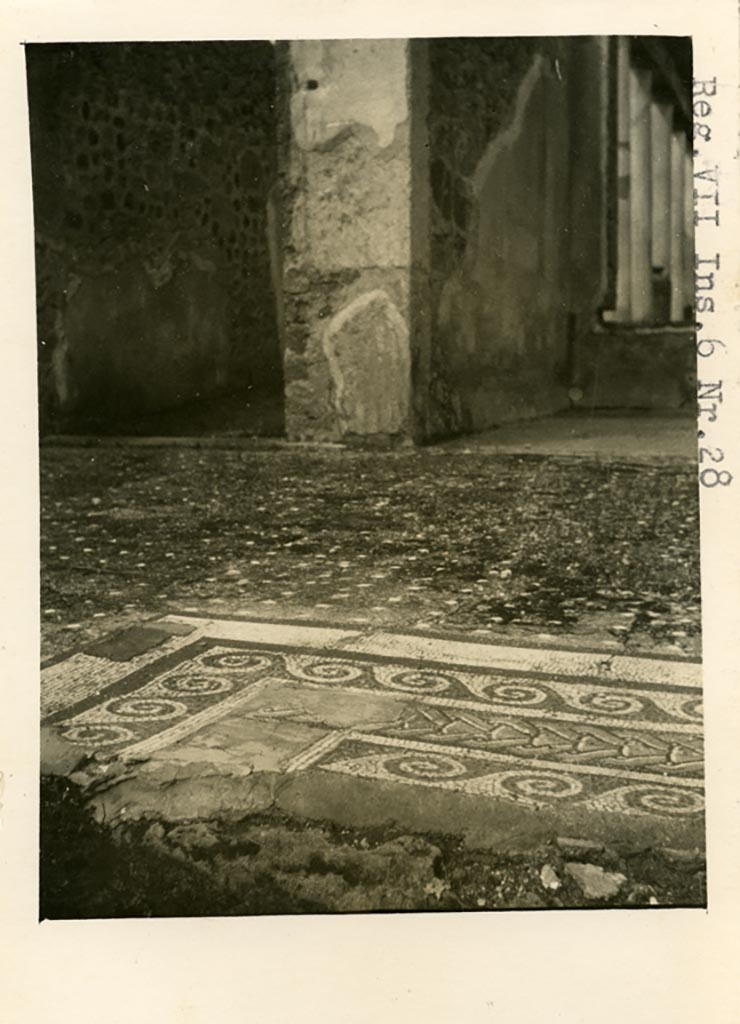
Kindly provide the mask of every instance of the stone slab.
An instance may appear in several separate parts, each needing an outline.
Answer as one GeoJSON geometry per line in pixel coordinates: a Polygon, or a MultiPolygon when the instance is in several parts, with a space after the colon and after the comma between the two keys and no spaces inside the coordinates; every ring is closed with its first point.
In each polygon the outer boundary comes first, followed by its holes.
{"type": "Polygon", "coordinates": [[[358,628],[326,626],[309,626],[298,623],[274,622],[257,619],[217,618],[169,615],[163,622],[190,624],[199,629],[202,634],[218,640],[256,643],[261,644],[276,644],[289,647],[302,646],[319,648],[335,646],[360,635],[358,628]]]}
{"type": "Polygon", "coordinates": [[[206,764],[216,767],[226,775],[234,775],[284,771],[297,754],[313,745],[328,734],[328,730],[289,721],[263,721],[241,715],[231,715],[203,728],[196,733],[166,748],[154,751],[150,759],[152,764],[162,763],[187,765],[206,764]]]}
{"type": "Polygon", "coordinates": [[[160,623],[156,626],[134,626],[88,646],[83,650],[86,654],[115,661],[128,661],[159,646],[171,635],[187,635],[196,629],[192,624],[174,623],[160,623]]]}
{"type": "Polygon", "coordinates": [[[345,827],[368,828],[394,822],[411,831],[461,836],[469,848],[516,852],[534,848],[555,838],[559,830],[566,827],[578,834],[594,838],[601,844],[633,851],[670,846],[680,832],[679,844],[682,849],[704,848],[704,818],[699,817],[677,823],[674,819],[596,812],[571,804],[556,807],[536,807],[478,795],[431,788],[416,788],[391,782],[354,777],[309,769],[291,777],[276,793],[275,806],[286,813],[317,820],[332,820],[345,827]]]}

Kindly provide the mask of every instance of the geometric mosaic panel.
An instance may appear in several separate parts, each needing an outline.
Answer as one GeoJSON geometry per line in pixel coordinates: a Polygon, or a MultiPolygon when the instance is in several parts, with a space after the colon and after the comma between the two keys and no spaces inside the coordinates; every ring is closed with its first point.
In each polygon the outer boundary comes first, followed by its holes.
{"type": "Polygon", "coordinates": [[[245,717],[280,719],[323,727],[321,737],[295,757],[286,771],[313,769],[407,785],[430,786],[537,806],[554,806],[564,801],[607,812],[656,815],[669,818],[700,814],[703,809],[701,692],[685,685],[608,683],[601,679],[551,677],[338,651],[281,650],[258,644],[201,640],[123,680],[114,687],[55,716],[64,739],[73,744],[130,757],[164,748],[236,709],[245,717]],[[336,694],[358,709],[357,722],[340,728],[333,718],[336,694]],[[381,700],[385,713],[382,721],[367,723],[359,712],[370,698],[381,700]],[[314,694],[309,711],[301,694],[314,694]]]}

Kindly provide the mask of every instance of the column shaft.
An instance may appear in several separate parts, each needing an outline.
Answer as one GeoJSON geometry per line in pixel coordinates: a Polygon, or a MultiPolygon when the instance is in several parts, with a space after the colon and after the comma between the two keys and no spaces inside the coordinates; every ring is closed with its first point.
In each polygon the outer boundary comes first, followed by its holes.
{"type": "Polygon", "coordinates": [[[693,161],[690,141],[683,136],[684,189],[683,194],[683,269],[685,300],[684,320],[686,316],[686,310],[690,309],[693,313],[695,306],[695,277],[694,254],[694,196],[693,161]]]}
{"type": "Polygon", "coordinates": [[[652,280],[652,236],[651,125],[650,118],[651,96],[651,73],[638,68],[631,68],[630,73],[630,128],[631,132],[630,155],[631,200],[630,211],[630,251],[631,285],[630,295],[631,315],[632,322],[645,322],[651,319],[653,311],[652,280]]]}
{"type": "Polygon", "coordinates": [[[687,300],[685,286],[684,253],[685,244],[684,219],[684,191],[691,188],[691,183],[684,183],[684,138],[681,132],[673,132],[671,140],[671,199],[670,222],[670,269],[671,293],[670,320],[675,323],[680,322],[684,319],[684,310],[687,300]]]}
{"type": "Polygon", "coordinates": [[[630,207],[630,176],[631,172],[630,155],[630,70],[629,45],[626,39],[620,38],[618,42],[617,93],[617,177],[618,181],[617,204],[617,268],[615,320],[623,322],[631,317],[631,269],[630,264],[631,256],[630,233],[631,218],[630,207]]]}

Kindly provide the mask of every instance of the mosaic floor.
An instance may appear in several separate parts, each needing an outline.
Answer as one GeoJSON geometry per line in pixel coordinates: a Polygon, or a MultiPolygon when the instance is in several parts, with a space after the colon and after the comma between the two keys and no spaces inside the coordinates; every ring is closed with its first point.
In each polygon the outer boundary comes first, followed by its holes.
{"type": "Polygon", "coordinates": [[[197,744],[222,753],[224,723],[237,721],[268,743],[281,736],[278,769],[291,774],[309,769],[415,786],[433,787],[540,807],[577,803],[587,810],[676,819],[703,812],[703,769],[700,667],[696,662],[538,648],[510,647],[421,636],[285,624],[182,618],[190,633],[171,635],[164,644],[124,662],[80,652],[42,672],[42,701],[46,723],[66,743],[87,752],[99,751],[132,762],[197,744]]]}

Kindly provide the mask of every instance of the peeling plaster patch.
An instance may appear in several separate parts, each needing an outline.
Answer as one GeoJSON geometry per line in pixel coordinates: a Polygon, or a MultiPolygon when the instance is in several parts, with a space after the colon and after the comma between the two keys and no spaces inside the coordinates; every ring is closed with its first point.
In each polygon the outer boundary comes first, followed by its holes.
{"type": "Polygon", "coordinates": [[[512,118],[506,128],[495,136],[488,146],[477,166],[472,178],[472,183],[475,194],[479,197],[494,166],[502,153],[512,147],[518,139],[523,129],[527,110],[531,97],[544,74],[546,62],[542,55],[538,53],[523,79],[518,89],[512,118]]]}
{"type": "MultiPolygon", "coordinates": [[[[470,181],[476,201],[462,261],[445,281],[440,291],[438,310],[439,324],[444,331],[454,331],[455,343],[448,354],[449,364],[448,369],[453,379],[470,373],[471,360],[475,360],[478,343],[480,310],[484,307],[486,296],[481,286],[481,258],[490,258],[492,236],[490,232],[491,218],[481,216],[482,212],[491,209],[501,188],[494,177],[530,123],[529,108],[547,68],[545,58],[538,53],[517,88],[513,110],[506,126],[494,135],[477,164],[470,181]]],[[[530,272],[536,273],[538,269],[539,249],[534,237],[529,244],[522,244],[517,251],[519,266],[528,258],[530,272]]],[[[506,307],[502,307],[500,312],[502,332],[508,337],[517,338],[517,321],[507,323],[506,307]]],[[[525,243],[527,238],[525,225],[517,225],[518,238],[525,243]]],[[[524,355],[523,340],[518,338],[518,355],[524,355]]],[[[505,252],[503,239],[500,243],[501,252],[505,252]]]]}
{"type": "Polygon", "coordinates": [[[397,128],[408,119],[406,42],[402,40],[354,40],[324,41],[311,40],[291,42],[291,54],[297,86],[291,100],[291,118],[294,138],[300,149],[309,150],[322,148],[357,125],[371,129],[380,148],[386,148],[393,143],[397,128]],[[383,75],[382,89],[369,86],[380,68],[383,75]],[[306,88],[308,82],[315,83],[315,87],[306,88]]]}
{"type": "MultiPolygon", "coordinates": [[[[430,135],[431,249],[433,324],[425,430],[428,438],[482,429],[516,416],[549,412],[567,402],[554,379],[556,359],[560,359],[563,316],[548,313],[562,302],[566,277],[561,253],[565,212],[563,162],[568,140],[561,123],[567,92],[550,70],[552,55],[565,53],[558,44],[521,39],[480,41],[438,40],[431,43],[430,135]]],[[[570,69],[563,63],[563,74],[569,82],[570,69]]]]}
{"type": "Polygon", "coordinates": [[[342,435],[398,434],[405,428],[409,412],[410,372],[409,341],[407,324],[384,290],[377,289],[360,296],[345,307],[331,320],[322,338],[322,343],[332,378],[334,404],[342,435]]]}
{"type": "Polygon", "coordinates": [[[196,269],[205,273],[216,274],[218,269],[214,260],[210,259],[195,251],[189,254],[192,264],[196,269]]]}

